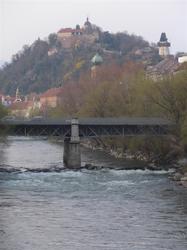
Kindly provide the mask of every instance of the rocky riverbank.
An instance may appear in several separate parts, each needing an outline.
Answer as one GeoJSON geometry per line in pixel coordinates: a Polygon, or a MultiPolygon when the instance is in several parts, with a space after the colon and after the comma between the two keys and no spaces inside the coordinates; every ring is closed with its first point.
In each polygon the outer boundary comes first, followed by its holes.
{"type": "MultiPolygon", "coordinates": [[[[178,161],[173,158],[168,158],[164,160],[162,156],[158,155],[156,155],[153,153],[148,155],[142,151],[139,150],[135,152],[131,152],[131,151],[127,149],[128,150],[123,151],[122,148],[116,148],[114,149],[109,146],[104,145],[100,144],[97,145],[93,142],[89,140],[86,140],[81,143],[83,147],[88,148],[92,150],[101,150],[107,153],[116,158],[121,159],[121,158],[129,160],[135,160],[146,163],[146,168],[150,169],[151,170],[167,170],[177,163],[177,162],[178,161]]],[[[144,169],[145,169],[145,165],[143,165],[139,168],[144,169]]]]}
{"type": "MultiPolygon", "coordinates": [[[[178,159],[173,157],[168,160],[162,161],[159,157],[159,155],[155,155],[153,154],[148,156],[142,152],[138,151],[134,154],[127,150],[124,152],[119,148],[116,150],[109,148],[111,147],[107,147],[100,145],[98,146],[88,140],[89,141],[85,141],[82,143],[83,147],[89,148],[93,150],[100,150],[104,151],[113,156],[116,158],[120,158],[136,160],[142,161],[146,163],[146,165],[143,165],[139,167],[139,169],[160,170],[164,170],[175,169],[170,177],[173,181],[175,181],[180,185],[182,185],[187,188],[187,158],[182,160],[178,160],[178,159]]],[[[85,167],[89,169],[94,169],[95,167],[96,166],[89,165],[85,167]]]]}
{"type": "Polygon", "coordinates": [[[180,185],[182,185],[187,188],[187,157],[186,159],[180,160],[178,163],[176,169],[175,167],[175,171],[171,177],[171,179],[175,181],[180,185]]]}

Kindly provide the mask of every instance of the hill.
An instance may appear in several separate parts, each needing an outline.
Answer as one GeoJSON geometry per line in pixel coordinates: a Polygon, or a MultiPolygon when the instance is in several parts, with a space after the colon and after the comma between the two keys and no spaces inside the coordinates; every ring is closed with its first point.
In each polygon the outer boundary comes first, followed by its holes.
{"type": "Polygon", "coordinates": [[[87,20],[82,29],[78,24],[74,30],[70,28],[62,29],[56,33],[49,35],[47,40],[36,39],[31,46],[24,45],[21,51],[20,51],[12,57],[12,61],[0,70],[0,90],[7,94],[13,95],[18,87],[23,94],[34,92],[40,93],[52,87],[62,86],[66,82],[79,79],[80,75],[89,70],[91,66],[91,59],[97,51],[102,55],[104,64],[122,64],[128,61],[134,61],[141,62],[146,65],[152,65],[160,60],[156,47],[152,46],[140,36],[133,35],[123,32],[112,34],[108,32],[104,32],[98,27],[92,24],[87,20]]]}

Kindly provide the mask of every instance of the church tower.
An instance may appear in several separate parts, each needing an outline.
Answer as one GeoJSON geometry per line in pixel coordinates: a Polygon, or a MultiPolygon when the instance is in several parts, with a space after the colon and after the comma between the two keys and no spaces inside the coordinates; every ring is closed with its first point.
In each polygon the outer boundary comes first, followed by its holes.
{"type": "Polygon", "coordinates": [[[93,28],[91,22],[90,22],[88,17],[87,16],[86,22],[84,24],[84,30],[86,34],[92,34],[93,32],[93,28]]]}
{"type": "Polygon", "coordinates": [[[168,40],[166,36],[166,33],[163,32],[162,34],[161,32],[161,36],[159,42],[157,44],[159,48],[159,54],[161,57],[165,57],[169,55],[169,51],[170,43],[169,44],[168,40]]]}
{"type": "Polygon", "coordinates": [[[19,88],[17,88],[16,91],[16,97],[14,102],[21,102],[22,101],[21,98],[19,90],[19,88]]]}

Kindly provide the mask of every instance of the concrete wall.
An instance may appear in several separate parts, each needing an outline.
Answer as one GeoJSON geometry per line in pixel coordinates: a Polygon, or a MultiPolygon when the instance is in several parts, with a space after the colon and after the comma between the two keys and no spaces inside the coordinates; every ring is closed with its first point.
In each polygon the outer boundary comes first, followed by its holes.
{"type": "Polygon", "coordinates": [[[74,169],[79,169],[81,166],[81,157],[80,142],[71,142],[70,140],[66,139],[65,138],[64,145],[64,154],[63,158],[64,164],[67,168],[74,169]]]}

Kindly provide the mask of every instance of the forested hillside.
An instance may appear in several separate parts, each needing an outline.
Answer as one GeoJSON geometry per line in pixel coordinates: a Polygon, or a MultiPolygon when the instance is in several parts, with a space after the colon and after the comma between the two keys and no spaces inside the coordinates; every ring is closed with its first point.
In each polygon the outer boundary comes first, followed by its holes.
{"type": "Polygon", "coordinates": [[[64,49],[57,38],[57,34],[50,34],[47,40],[37,40],[30,46],[25,45],[19,52],[12,57],[12,61],[1,69],[0,70],[0,90],[7,94],[13,95],[18,86],[22,94],[34,92],[40,93],[51,87],[61,86],[68,81],[78,80],[80,75],[90,69],[91,65],[90,60],[97,51],[101,54],[104,60],[103,64],[122,64],[129,60],[134,61],[140,61],[144,63],[144,65],[151,64],[161,59],[158,56],[155,48],[151,46],[139,36],[131,35],[123,33],[112,34],[108,32],[104,32],[100,31],[99,39],[95,43],[91,45],[83,43],[76,47],[72,47],[71,49],[64,49]],[[139,54],[135,51],[148,48],[147,52],[142,55],[142,53],[139,54]],[[55,50],[55,53],[49,56],[49,50],[55,50]]]}

